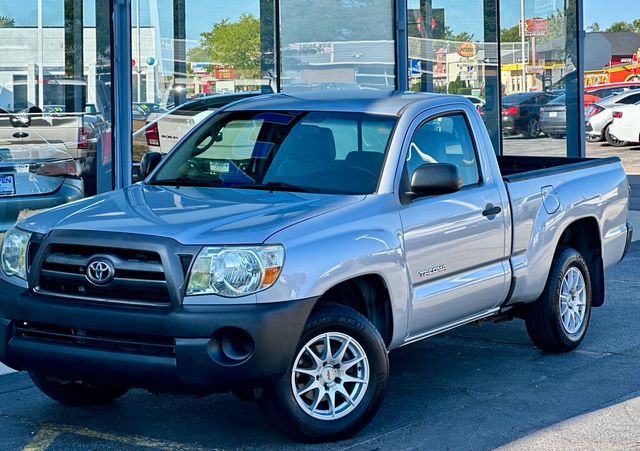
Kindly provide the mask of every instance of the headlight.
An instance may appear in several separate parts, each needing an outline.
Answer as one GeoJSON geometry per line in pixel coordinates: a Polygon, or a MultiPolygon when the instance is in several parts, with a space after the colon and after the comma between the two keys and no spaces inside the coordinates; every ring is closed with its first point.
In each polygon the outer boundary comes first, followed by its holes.
{"type": "Polygon", "coordinates": [[[269,287],[274,284],[280,274],[284,259],[284,248],[280,246],[257,246],[255,247],[207,247],[200,252],[192,268],[187,291],[187,295],[195,295],[214,294],[226,297],[239,297],[255,293],[269,287]]]}
{"type": "Polygon", "coordinates": [[[22,279],[26,280],[27,276],[27,266],[26,257],[28,244],[32,234],[17,228],[13,228],[5,234],[0,257],[1,267],[4,273],[9,276],[16,276],[22,279]]]}

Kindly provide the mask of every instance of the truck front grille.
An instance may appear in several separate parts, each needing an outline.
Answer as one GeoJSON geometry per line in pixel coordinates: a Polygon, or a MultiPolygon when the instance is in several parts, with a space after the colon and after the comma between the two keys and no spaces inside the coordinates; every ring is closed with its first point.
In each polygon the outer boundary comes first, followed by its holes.
{"type": "Polygon", "coordinates": [[[41,262],[37,290],[39,292],[95,302],[105,302],[162,307],[171,305],[171,298],[160,254],[155,252],[124,249],[62,244],[53,244],[46,251],[41,262]],[[95,284],[88,276],[87,266],[97,259],[106,260],[112,263],[112,279],[104,284],[95,284]]]}
{"type": "Polygon", "coordinates": [[[15,337],[24,339],[89,348],[146,355],[175,356],[175,340],[168,338],[96,331],[42,324],[36,324],[24,322],[20,322],[15,324],[15,337]]]}

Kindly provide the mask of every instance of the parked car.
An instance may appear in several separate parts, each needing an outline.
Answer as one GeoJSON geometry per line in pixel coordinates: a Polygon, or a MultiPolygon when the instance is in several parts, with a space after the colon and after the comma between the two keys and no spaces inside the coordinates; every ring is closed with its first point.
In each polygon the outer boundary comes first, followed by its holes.
{"type": "Polygon", "coordinates": [[[505,135],[515,135],[520,134],[526,138],[535,138],[539,136],[541,131],[540,126],[540,108],[556,96],[546,92],[533,92],[529,93],[511,94],[503,98],[502,115],[502,121],[503,131],[505,135]]]}
{"type": "Polygon", "coordinates": [[[585,338],[593,308],[604,305],[604,273],[624,257],[633,235],[628,221],[629,185],[619,158],[591,159],[511,156],[497,158],[479,112],[463,97],[364,91],[265,96],[227,105],[195,126],[166,158],[151,152],[141,161],[145,182],[31,217],[5,235],[0,260],[0,362],[27,371],[43,393],[66,405],[96,405],[114,401],[132,387],[203,394],[233,390],[244,398],[258,397],[265,413],[281,430],[303,441],[341,440],[367,426],[382,404],[389,377],[388,352],[453,328],[485,319],[523,318],[533,343],[546,352],[559,353],[575,350],[585,338]]]}
{"type": "Polygon", "coordinates": [[[465,95],[464,97],[468,99],[479,111],[484,109],[486,102],[485,100],[479,97],[471,95],[465,95]]]}
{"type": "Polygon", "coordinates": [[[616,106],[612,112],[613,121],[610,127],[610,134],[616,139],[622,142],[631,143],[640,143],[640,104],[636,104],[634,105],[630,105],[616,106]]]}
{"type": "Polygon", "coordinates": [[[619,141],[610,134],[610,126],[613,120],[613,111],[616,107],[640,102],[640,90],[628,90],[608,97],[591,105],[587,110],[585,115],[586,119],[585,129],[588,141],[595,142],[606,140],[611,146],[620,147],[629,144],[624,141],[619,141]]]}
{"type": "Polygon", "coordinates": [[[562,94],[549,102],[540,109],[540,128],[542,132],[554,139],[563,139],[566,135],[566,95],[562,94]]]}
{"type": "Polygon", "coordinates": [[[222,107],[232,102],[263,94],[256,91],[229,94],[219,94],[207,96],[182,104],[165,113],[159,112],[150,113],[146,119],[147,125],[135,132],[133,137],[134,145],[134,160],[139,161],[144,153],[151,151],[159,152],[166,155],[182,137],[186,134],[197,124],[222,107]]]}
{"type": "Polygon", "coordinates": [[[8,146],[5,140],[0,139],[0,233],[5,232],[15,224],[22,210],[36,211],[50,208],[79,199],[84,198],[84,184],[80,177],[80,166],[76,159],[62,148],[49,145],[44,143],[20,146],[10,143],[8,146]]]}
{"type": "Polygon", "coordinates": [[[612,95],[640,88],[640,82],[617,82],[585,87],[585,109],[592,104],[597,102],[612,95]]]}

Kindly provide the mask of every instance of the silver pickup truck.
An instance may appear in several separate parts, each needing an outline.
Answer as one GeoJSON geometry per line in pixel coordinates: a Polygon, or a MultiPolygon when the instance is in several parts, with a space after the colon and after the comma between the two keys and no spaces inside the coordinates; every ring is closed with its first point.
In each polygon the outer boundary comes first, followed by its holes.
{"type": "Polygon", "coordinates": [[[268,95],[230,104],[196,126],[166,158],[150,152],[141,163],[146,180],[125,189],[57,208],[25,220],[5,236],[0,261],[0,362],[27,372],[46,395],[68,406],[95,405],[113,401],[134,386],[156,391],[187,391],[199,394],[228,391],[259,400],[264,412],[285,432],[302,441],[337,440],[352,435],[368,424],[381,406],[389,374],[388,351],[469,323],[485,319],[523,318],[534,345],[549,353],[575,350],[587,333],[592,307],[604,305],[604,272],[624,257],[633,233],[627,221],[629,186],[619,159],[497,157],[478,113],[469,101],[458,96],[341,92],[337,94],[268,95]]]}

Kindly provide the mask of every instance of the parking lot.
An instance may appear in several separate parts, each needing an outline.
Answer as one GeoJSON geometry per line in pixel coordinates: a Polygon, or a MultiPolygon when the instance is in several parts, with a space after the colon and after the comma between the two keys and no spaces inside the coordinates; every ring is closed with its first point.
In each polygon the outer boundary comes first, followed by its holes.
{"type": "MultiPolygon", "coordinates": [[[[607,299],[604,307],[594,310],[589,333],[580,349],[567,355],[549,355],[541,352],[529,342],[523,322],[487,323],[466,327],[401,349],[391,354],[391,377],[389,391],[381,412],[363,432],[351,440],[306,449],[490,449],[503,446],[507,449],[635,449],[640,447],[640,335],[639,289],[640,243],[635,242],[626,260],[607,275],[607,299]]],[[[281,435],[266,422],[255,403],[243,402],[231,395],[215,395],[204,398],[168,395],[157,396],[136,389],[115,403],[104,407],[67,409],[48,399],[35,388],[26,374],[9,372],[0,368],[0,394],[0,449],[57,450],[91,449],[100,450],[179,449],[305,449],[281,435]]],[[[631,207],[640,211],[640,147],[617,149],[601,144],[589,144],[589,156],[620,155],[635,188],[631,207]]],[[[640,231],[640,212],[634,210],[632,217],[640,231]]],[[[540,150],[548,140],[539,139],[540,150]]]]}

